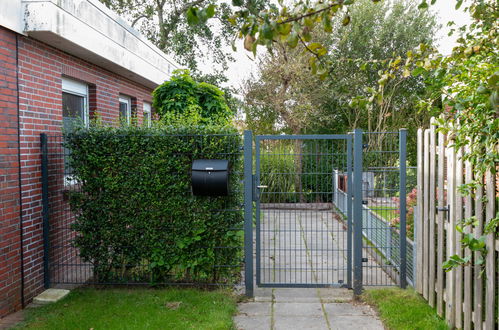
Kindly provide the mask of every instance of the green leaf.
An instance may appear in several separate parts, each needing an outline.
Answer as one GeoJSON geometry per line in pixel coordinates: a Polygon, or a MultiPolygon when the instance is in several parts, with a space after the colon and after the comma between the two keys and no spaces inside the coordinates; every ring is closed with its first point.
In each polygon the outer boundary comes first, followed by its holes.
{"type": "Polygon", "coordinates": [[[351,17],[348,15],[347,15],[343,18],[342,22],[342,25],[345,26],[349,24],[351,20],[351,17]]]}
{"type": "Polygon", "coordinates": [[[243,5],[244,3],[244,1],[242,0],[232,0],[232,4],[233,6],[237,6],[239,7],[243,5]]]}
{"type": "Polygon", "coordinates": [[[266,39],[271,40],[273,39],[273,31],[269,23],[264,23],[261,28],[262,32],[262,36],[266,39]]]}
{"type": "Polygon", "coordinates": [[[316,62],[317,58],[314,56],[313,56],[309,58],[309,63],[312,74],[316,74],[317,72],[317,66],[316,62]]]}
{"type": "Polygon", "coordinates": [[[427,2],[425,1],[424,1],[417,7],[420,9],[427,9],[429,7],[427,2]]]}
{"type": "Polygon", "coordinates": [[[215,14],[215,10],[216,6],[214,4],[210,4],[206,9],[206,15],[208,18],[212,18],[215,14]]]}
{"type": "Polygon", "coordinates": [[[308,47],[310,50],[315,51],[318,49],[323,47],[322,44],[318,43],[319,42],[316,42],[309,44],[308,47]]]}
{"type": "Polygon", "coordinates": [[[290,23],[286,23],[284,24],[279,24],[277,25],[277,29],[279,33],[279,34],[283,35],[287,35],[291,32],[292,26],[290,23]]]}
{"type": "Polygon", "coordinates": [[[298,42],[298,35],[297,33],[293,31],[292,33],[288,35],[287,42],[288,46],[292,48],[295,48],[297,46],[298,42]]]}
{"type": "Polygon", "coordinates": [[[186,12],[187,21],[189,25],[195,25],[199,23],[200,21],[198,15],[197,16],[198,12],[197,9],[193,7],[190,7],[186,12]]]}

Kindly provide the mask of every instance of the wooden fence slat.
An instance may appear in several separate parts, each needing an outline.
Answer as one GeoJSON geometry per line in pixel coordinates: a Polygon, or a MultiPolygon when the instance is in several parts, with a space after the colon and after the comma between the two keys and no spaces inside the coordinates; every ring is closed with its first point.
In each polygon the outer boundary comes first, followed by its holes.
{"type": "MultiPolygon", "coordinates": [[[[438,226],[437,233],[437,284],[436,288],[437,296],[437,311],[438,315],[443,316],[444,314],[444,272],[442,266],[444,259],[444,254],[445,230],[444,228],[447,214],[443,212],[438,212],[437,217],[438,226]]],[[[437,173],[438,177],[437,182],[437,188],[438,207],[441,209],[446,206],[445,200],[444,189],[445,153],[445,135],[439,131],[438,136],[438,166],[437,173]]]]}
{"type": "MultiPolygon", "coordinates": [[[[495,306],[496,294],[495,288],[496,280],[495,278],[496,274],[495,258],[496,260],[495,245],[495,233],[491,233],[486,236],[486,242],[488,254],[487,253],[485,269],[486,267],[485,309],[485,329],[495,329],[495,316],[496,304],[495,306]]],[[[486,205],[486,222],[490,221],[495,215],[495,189],[494,178],[489,170],[486,174],[485,182],[487,202],[486,205]]]]}
{"type": "MultiPolygon", "coordinates": [[[[470,330],[472,327],[472,304],[473,300],[472,283],[472,273],[473,267],[469,266],[464,268],[464,296],[463,311],[464,309],[463,328],[466,330],[470,330]]],[[[464,216],[467,220],[469,218],[473,215],[472,204],[472,198],[469,193],[465,198],[465,212],[464,216]]],[[[473,179],[472,170],[472,166],[470,162],[466,160],[465,165],[465,184],[471,183],[473,179]]],[[[464,252],[465,257],[471,257],[471,250],[467,247],[464,252]]],[[[465,231],[466,234],[470,234],[471,232],[470,226],[466,226],[465,231]]],[[[473,266],[473,258],[471,263],[473,266]]]]}
{"type": "MultiPolygon", "coordinates": [[[[473,314],[474,329],[482,329],[483,321],[483,277],[481,276],[481,266],[477,265],[474,265],[473,284],[474,299],[473,314]]],[[[475,238],[480,238],[483,233],[483,227],[484,223],[483,218],[483,188],[480,184],[475,191],[475,206],[474,215],[475,215],[477,224],[474,228],[473,232],[475,238]]],[[[474,174],[474,180],[483,183],[483,176],[474,174]]],[[[475,261],[481,258],[481,252],[474,252],[474,257],[475,261]]]]}
{"type": "MultiPolygon", "coordinates": [[[[455,251],[455,202],[456,198],[454,174],[455,174],[455,160],[456,156],[453,148],[451,146],[447,148],[447,157],[448,163],[447,172],[448,186],[447,193],[449,204],[449,218],[447,226],[447,235],[446,244],[447,258],[453,255],[455,251]]],[[[454,327],[455,319],[455,270],[446,271],[445,281],[446,301],[446,307],[445,314],[446,320],[450,327],[454,327]]]]}
{"type": "MultiPolygon", "coordinates": [[[[422,216],[423,224],[423,274],[428,274],[429,270],[429,241],[428,243],[429,236],[428,232],[429,232],[428,210],[429,206],[429,157],[430,153],[429,146],[430,130],[426,129],[424,132],[424,157],[423,180],[423,212],[422,216]]],[[[429,287],[429,283],[432,279],[427,276],[423,279],[423,297],[428,300],[429,287]]]]}
{"type": "Polygon", "coordinates": [[[434,124],[435,122],[434,118],[432,118],[430,130],[429,145],[429,152],[430,156],[429,161],[429,172],[425,174],[429,177],[429,205],[428,216],[429,214],[428,222],[429,230],[428,228],[429,242],[429,267],[428,278],[430,279],[429,286],[428,301],[431,307],[435,307],[435,261],[436,257],[435,252],[435,215],[436,211],[435,194],[435,179],[436,141],[436,128],[434,124]]]}
{"type": "Polygon", "coordinates": [[[463,162],[463,154],[469,152],[469,147],[456,150],[441,131],[436,134],[435,121],[432,117],[430,129],[418,129],[417,164],[417,212],[416,239],[417,247],[416,290],[424,296],[430,306],[436,306],[437,313],[446,319],[449,327],[468,330],[475,329],[499,329],[499,241],[496,237],[496,233],[486,234],[485,241],[487,250],[484,265],[477,265],[477,261],[481,260],[482,254],[463,247],[461,240],[464,235],[472,235],[477,239],[483,236],[487,223],[496,216],[499,178],[490,172],[483,175],[474,173],[475,169],[469,161],[463,162]],[[441,265],[453,255],[470,259],[469,265],[457,267],[445,273],[441,265]],[[479,183],[470,195],[463,196],[459,191],[462,183],[479,183]],[[474,226],[463,226],[463,233],[456,229],[456,225],[461,225],[464,219],[474,218],[474,226]]]}
{"type": "Polygon", "coordinates": [[[416,280],[416,289],[421,295],[423,292],[423,273],[421,267],[423,263],[423,235],[422,237],[423,229],[423,207],[422,203],[423,189],[423,130],[420,128],[417,133],[417,193],[417,211],[415,221],[417,221],[417,224],[415,224],[416,233],[417,255],[416,269],[417,273],[416,280]]]}
{"type": "MultiPolygon", "coordinates": [[[[463,184],[463,163],[462,159],[463,155],[462,148],[457,149],[455,167],[455,200],[454,217],[455,225],[461,225],[463,217],[462,218],[463,208],[463,197],[458,188],[463,184]]],[[[455,327],[459,329],[462,328],[463,312],[463,267],[459,265],[455,270],[455,327]]],[[[461,243],[462,237],[461,233],[453,228],[455,235],[455,254],[462,258],[462,247],[461,243]]]]}

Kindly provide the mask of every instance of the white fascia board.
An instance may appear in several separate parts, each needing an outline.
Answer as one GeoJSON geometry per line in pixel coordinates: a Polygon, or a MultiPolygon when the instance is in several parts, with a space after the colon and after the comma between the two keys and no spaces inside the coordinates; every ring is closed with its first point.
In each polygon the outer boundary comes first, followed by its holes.
{"type": "Polygon", "coordinates": [[[135,30],[129,26],[118,16],[96,0],[22,0],[25,24],[25,33],[32,37],[50,45],[147,86],[153,88],[169,78],[172,71],[179,66],[172,60],[135,30]]]}

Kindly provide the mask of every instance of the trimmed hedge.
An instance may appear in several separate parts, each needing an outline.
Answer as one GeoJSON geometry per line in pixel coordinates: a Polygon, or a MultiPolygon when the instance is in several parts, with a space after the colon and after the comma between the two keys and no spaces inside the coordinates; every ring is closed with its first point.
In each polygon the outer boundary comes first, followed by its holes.
{"type": "Polygon", "coordinates": [[[73,244],[78,248],[82,259],[93,264],[95,281],[99,283],[141,282],[160,283],[180,282],[199,283],[227,283],[238,279],[242,257],[243,217],[241,205],[243,200],[241,183],[242,163],[241,151],[242,139],[234,128],[171,128],[167,129],[125,128],[94,128],[80,130],[66,135],[65,145],[70,151],[69,165],[80,188],[70,194],[70,207],[77,217],[71,228],[78,233],[73,244]],[[192,196],[190,184],[191,163],[195,159],[229,159],[231,168],[230,193],[227,197],[202,197],[192,196]]]}

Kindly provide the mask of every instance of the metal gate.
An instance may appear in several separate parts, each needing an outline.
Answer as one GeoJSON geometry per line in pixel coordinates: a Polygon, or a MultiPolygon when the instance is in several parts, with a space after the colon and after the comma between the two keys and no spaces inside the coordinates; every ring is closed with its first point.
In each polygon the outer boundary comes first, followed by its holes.
{"type": "MultiPolygon", "coordinates": [[[[254,208],[248,205],[250,198],[246,200],[247,210],[253,209],[256,229],[256,284],[261,287],[342,287],[353,288],[356,294],[360,294],[364,285],[406,285],[406,199],[397,197],[406,196],[406,131],[375,133],[364,133],[359,129],[350,134],[338,135],[265,135],[255,137],[255,173],[251,181],[247,177],[252,171],[252,155],[249,151],[251,132],[246,133],[245,154],[247,194],[251,193],[254,208]],[[398,227],[392,220],[398,214],[398,227]]],[[[247,214],[246,231],[246,272],[247,292],[252,292],[252,264],[248,255],[252,249],[247,246],[253,241],[247,214]]]]}
{"type": "Polygon", "coordinates": [[[258,286],[312,287],[351,286],[352,253],[351,228],[351,200],[346,200],[348,210],[346,216],[341,215],[334,210],[335,190],[335,173],[342,172],[347,179],[341,188],[346,191],[351,182],[352,160],[352,135],[296,135],[292,136],[256,136],[256,222],[257,282],[258,286]]]}

